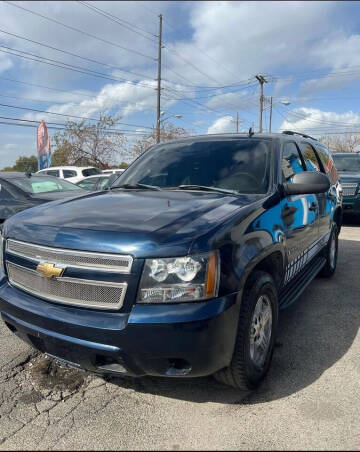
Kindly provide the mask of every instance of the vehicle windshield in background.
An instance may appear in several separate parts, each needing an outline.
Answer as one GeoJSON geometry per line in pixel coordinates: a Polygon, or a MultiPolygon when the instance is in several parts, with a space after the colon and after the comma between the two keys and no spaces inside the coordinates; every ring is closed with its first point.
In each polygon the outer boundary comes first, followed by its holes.
{"type": "Polygon", "coordinates": [[[26,192],[31,194],[46,193],[54,192],[71,191],[80,191],[81,189],[75,185],[71,183],[61,179],[55,179],[54,177],[38,176],[32,176],[30,177],[23,177],[15,178],[11,179],[11,182],[22,189],[26,192]]]}
{"type": "Polygon", "coordinates": [[[358,154],[340,155],[336,155],[336,153],[332,154],[335,165],[338,171],[360,172],[360,155],[358,154]]]}
{"type": "Polygon", "coordinates": [[[113,186],[143,184],[165,188],[172,188],[184,185],[197,185],[233,191],[237,193],[254,194],[266,193],[268,191],[271,159],[271,143],[263,139],[245,138],[236,140],[189,142],[164,144],[145,153],[128,168],[126,172],[117,179],[113,186]]]}
{"type": "Polygon", "coordinates": [[[90,168],[82,170],[82,175],[85,177],[87,177],[98,174],[100,174],[103,172],[99,169],[97,168],[90,168]]]}

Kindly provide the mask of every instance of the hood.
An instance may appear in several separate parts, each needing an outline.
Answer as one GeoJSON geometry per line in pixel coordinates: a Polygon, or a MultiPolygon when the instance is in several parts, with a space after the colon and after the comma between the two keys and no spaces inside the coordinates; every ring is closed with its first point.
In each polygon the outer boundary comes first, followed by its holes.
{"type": "Polygon", "coordinates": [[[74,199],[57,201],[21,212],[8,220],[4,228],[6,236],[21,240],[45,245],[83,250],[87,250],[133,254],[138,257],[167,254],[178,255],[187,253],[194,239],[215,227],[225,218],[235,213],[243,207],[261,199],[262,195],[243,195],[238,197],[216,193],[175,191],[132,191],[112,190],[114,191],[92,193],[74,199]]]}
{"type": "MultiPolygon", "coordinates": [[[[70,197],[74,197],[74,191],[65,191],[61,192],[56,192],[33,194],[29,195],[28,198],[20,203],[15,203],[12,205],[0,206],[0,222],[4,221],[9,218],[13,215],[26,209],[48,202],[52,201],[66,198],[70,197]]],[[[85,191],[79,190],[81,195],[85,191]]],[[[80,194],[78,193],[77,196],[80,194]]]]}
{"type": "Polygon", "coordinates": [[[358,171],[353,172],[347,171],[339,171],[339,174],[340,182],[355,182],[360,183],[360,172],[358,171]]]}

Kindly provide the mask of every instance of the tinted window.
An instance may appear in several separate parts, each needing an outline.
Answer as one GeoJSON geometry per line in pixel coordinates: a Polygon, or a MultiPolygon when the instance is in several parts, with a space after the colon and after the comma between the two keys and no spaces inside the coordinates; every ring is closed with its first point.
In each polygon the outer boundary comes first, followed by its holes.
{"type": "Polygon", "coordinates": [[[292,178],[296,173],[304,171],[303,164],[297,147],[294,142],[288,142],[284,144],[283,150],[282,165],[283,176],[287,183],[292,183],[292,178]]]}
{"type": "Polygon", "coordinates": [[[97,168],[87,168],[89,169],[84,169],[82,172],[83,176],[86,177],[98,174],[101,174],[101,170],[97,168]]]}
{"type": "Polygon", "coordinates": [[[55,179],[50,177],[44,176],[30,176],[32,177],[15,178],[11,180],[13,184],[17,186],[26,192],[32,194],[54,192],[76,190],[80,190],[77,186],[61,179],[55,179]]]}
{"type": "Polygon", "coordinates": [[[319,162],[314,151],[314,150],[310,144],[304,142],[300,144],[300,149],[305,162],[306,168],[309,171],[316,171],[320,172],[321,171],[320,167],[319,162]]]}
{"type": "Polygon", "coordinates": [[[344,155],[333,153],[335,154],[332,154],[337,170],[339,171],[360,172],[360,154],[355,154],[349,153],[348,155],[344,155]]]}
{"type": "Polygon", "coordinates": [[[5,187],[0,183],[0,201],[9,201],[14,199],[13,197],[5,187]]]}
{"type": "Polygon", "coordinates": [[[107,178],[100,178],[100,180],[98,188],[99,190],[103,190],[107,188],[109,183],[109,178],[105,177],[107,178]]]}
{"type": "Polygon", "coordinates": [[[79,186],[78,187],[88,190],[96,190],[97,183],[99,179],[100,178],[95,177],[87,180],[84,180],[75,185],[79,186]]]}
{"type": "Polygon", "coordinates": [[[60,173],[59,174],[59,170],[50,170],[46,171],[46,174],[52,176],[59,177],[60,173]]]}
{"type": "Polygon", "coordinates": [[[180,143],[169,143],[157,146],[141,155],[117,180],[117,185],[125,183],[133,184],[140,183],[165,187],[176,187],[180,185],[199,185],[224,189],[242,193],[266,193],[269,185],[271,157],[271,142],[263,139],[251,138],[242,138],[235,140],[188,141],[180,143]]]}
{"type": "Polygon", "coordinates": [[[76,171],[70,170],[63,170],[63,177],[65,178],[76,177],[77,175],[76,171]]]}
{"type": "Polygon", "coordinates": [[[327,150],[325,146],[320,145],[316,145],[316,149],[318,156],[319,156],[323,166],[324,170],[329,177],[332,184],[336,183],[338,179],[338,173],[333,161],[332,157],[328,150],[327,150]]]}

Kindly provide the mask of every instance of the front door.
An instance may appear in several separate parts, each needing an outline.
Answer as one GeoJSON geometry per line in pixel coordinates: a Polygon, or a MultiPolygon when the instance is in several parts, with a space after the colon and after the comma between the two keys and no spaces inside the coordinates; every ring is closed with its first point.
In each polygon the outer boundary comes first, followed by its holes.
{"type": "MultiPolygon", "coordinates": [[[[318,216],[319,208],[317,199],[315,195],[304,195],[288,196],[282,200],[281,209],[281,214],[286,241],[285,246],[287,257],[286,267],[285,284],[291,281],[314,255],[314,245],[318,239],[318,216]]],[[[290,184],[294,175],[305,170],[305,165],[295,142],[290,141],[283,144],[282,167],[284,182],[290,184]]]]}

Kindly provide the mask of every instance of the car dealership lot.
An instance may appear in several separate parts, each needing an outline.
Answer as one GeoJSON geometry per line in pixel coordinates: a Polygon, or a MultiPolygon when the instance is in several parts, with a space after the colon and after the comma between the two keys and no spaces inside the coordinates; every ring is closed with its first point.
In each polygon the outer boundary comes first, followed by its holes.
{"type": "Polygon", "coordinates": [[[181,380],[153,378],[105,380],[85,373],[53,365],[51,361],[38,355],[0,323],[0,449],[230,449],[360,449],[360,339],[359,335],[360,313],[360,225],[348,222],[343,228],[340,236],[338,268],[334,277],[329,280],[318,278],[311,284],[296,304],[281,314],[279,335],[270,372],[260,389],[251,394],[223,386],[211,378],[181,380]]]}

